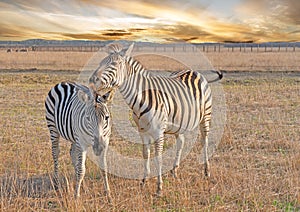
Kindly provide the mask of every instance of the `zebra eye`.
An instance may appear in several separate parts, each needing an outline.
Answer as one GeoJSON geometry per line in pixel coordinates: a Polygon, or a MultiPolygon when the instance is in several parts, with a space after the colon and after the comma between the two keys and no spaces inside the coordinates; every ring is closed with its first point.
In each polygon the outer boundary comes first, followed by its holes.
{"type": "Polygon", "coordinates": [[[117,62],[112,62],[111,64],[112,66],[116,66],[117,64],[117,62]]]}
{"type": "Polygon", "coordinates": [[[95,79],[96,83],[97,82],[100,80],[97,76],[95,79]]]}
{"type": "Polygon", "coordinates": [[[108,122],[109,117],[107,114],[105,117],[106,122],[107,120],[108,122]]]}

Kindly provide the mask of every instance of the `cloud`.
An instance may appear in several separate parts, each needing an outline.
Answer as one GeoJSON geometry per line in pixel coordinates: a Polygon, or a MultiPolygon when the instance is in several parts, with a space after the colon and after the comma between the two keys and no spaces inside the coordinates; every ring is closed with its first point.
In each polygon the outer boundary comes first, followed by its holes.
{"type": "Polygon", "coordinates": [[[175,25],[163,25],[157,26],[149,32],[158,35],[163,35],[165,40],[170,42],[175,40],[180,41],[187,41],[192,42],[192,41],[196,42],[201,40],[203,41],[218,40],[218,38],[216,35],[209,33],[197,26],[187,24],[183,23],[178,23],[175,25]]]}
{"type": "Polygon", "coordinates": [[[134,0],[130,1],[120,0],[80,0],[60,1],[56,0],[50,1],[29,0],[25,1],[21,0],[1,0],[0,5],[0,39],[25,39],[30,38],[81,39],[101,39],[105,40],[124,39],[166,42],[177,40],[184,40],[190,42],[196,42],[234,40],[252,40],[256,41],[297,40],[298,33],[291,33],[299,31],[300,11],[298,0],[243,0],[235,9],[236,14],[232,14],[226,18],[221,18],[202,1],[192,0],[168,0],[164,1],[156,0],[134,0]]]}
{"type": "Polygon", "coordinates": [[[300,5],[299,0],[285,0],[287,1],[283,1],[283,6],[285,7],[284,12],[287,18],[289,23],[297,24],[299,29],[300,21],[300,5]]]}
{"type": "Polygon", "coordinates": [[[282,1],[278,0],[243,0],[241,4],[237,6],[236,12],[243,15],[244,21],[252,19],[258,24],[264,27],[272,29],[271,24],[279,29],[283,28],[288,25],[289,26],[294,26],[300,24],[300,7],[299,0],[286,0],[282,1]]]}
{"type": "Polygon", "coordinates": [[[16,27],[12,27],[8,25],[2,24],[0,30],[0,34],[3,36],[10,38],[15,38],[27,36],[29,30],[26,28],[16,27]]]}
{"type": "MultiPolygon", "coordinates": [[[[204,41],[243,40],[252,40],[259,42],[268,40],[273,41],[285,39],[290,40],[296,39],[293,37],[290,38],[285,35],[287,28],[286,29],[282,21],[289,22],[288,20],[284,20],[284,14],[291,10],[291,5],[288,6],[280,5],[278,0],[245,0],[237,7],[238,11],[234,19],[220,20],[211,12],[206,9],[208,8],[197,1],[183,1],[183,3],[178,1],[165,1],[161,2],[157,0],[152,1],[148,0],[134,0],[129,2],[120,0],[105,0],[101,1],[89,0],[85,0],[84,2],[101,6],[109,7],[133,16],[143,16],[151,20],[159,20],[151,30],[149,28],[149,33],[161,37],[163,37],[158,34],[163,32],[167,41],[179,39],[196,42],[204,41]],[[282,14],[279,19],[277,14],[282,14]]],[[[290,19],[296,20],[295,16],[289,15],[290,19]]],[[[293,25],[290,25],[291,30],[295,28],[293,25]]],[[[288,14],[299,14],[290,12],[288,14]]]]}
{"type": "Polygon", "coordinates": [[[129,36],[133,34],[129,32],[127,32],[124,30],[107,30],[107,32],[103,32],[102,35],[105,36],[116,37],[129,36]]]}
{"type": "Polygon", "coordinates": [[[133,40],[138,39],[142,40],[144,36],[144,31],[146,35],[147,33],[147,29],[137,28],[130,28],[126,30],[120,29],[114,30],[116,29],[100,30],[92,31],[89,33],[61,33],[61,36],[65,39],[80,39],[99,40],[115,40],[124,39],[133,40]]]}

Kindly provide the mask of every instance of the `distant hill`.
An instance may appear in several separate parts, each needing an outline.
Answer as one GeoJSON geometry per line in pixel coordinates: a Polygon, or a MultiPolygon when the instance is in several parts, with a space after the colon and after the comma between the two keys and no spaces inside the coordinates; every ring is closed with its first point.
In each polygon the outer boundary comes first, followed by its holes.
{"type": "Polygon", "coordinates": [[[84,46],[97,45],[104,46],[113,41],[96,41],[76,40],[54,40],[34,39],[29,39],[31,40],[17,41],[0,41],[0,45],[5,45],[24,46],[50,46],[48,45],[57,46],[84,46]]]}
{"type": "MultiPolygon", "coordinates": [[[[34,39],[19,41],[0,41],[0,46],[20,46],[24,47],[39,46],[99,46],[101,47],[107,45],[108,43],[115,42],[112,40],[103,41],[97,40],[98,41],[84,40],[54,40],[34,39]]],[[[275,42],[255,43],[251,42],[253,41],[241,42],[226,41],[223,43],[193,43],[193,45],[206,45],[204,46],[220,44],[225,46],[223,47],[238,47],[242,46],[249,47],[257,47],[258,44],[261,47],[279,47],[277,46],[286,47],[300,47],[300,42],[275,42]]],[[[154,44],[157,46],[172,46],[176,43],[161,44],[157,43],[145,42],[134,42],[138,46],[149,46],[154,44]]],[[[133,41],[119,40],[115,41],[124,45],[129,45],[133,41]]],[[[185,43],[180,43],[183,44],[185,43]]]]}

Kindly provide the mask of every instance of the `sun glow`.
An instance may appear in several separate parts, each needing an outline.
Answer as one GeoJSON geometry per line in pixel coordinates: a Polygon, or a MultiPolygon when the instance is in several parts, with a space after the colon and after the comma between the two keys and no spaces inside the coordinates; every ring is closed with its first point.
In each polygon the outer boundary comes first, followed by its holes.
{"type": "Polygon", "coordinates": [[[146,0],[141,1],[107,0],[98,1],[92,0],[73,0],[68,3],[55,1],[39,3],[33,0],[23,1],[15,0],[8,2],[0,2],[0,40],[21,40],[33,38],[58,39],[90,39],[109,40],[122,39],[167,42],[177,40],[184,40],[190,42],[218,42],[228,40],[236,41],[251,40],[255,42],[270,41],[299,41],[299,33],[300,29],[297,23],[299,19],[299,13],[295,13],[293,7],[299,6],[287,3],[295,0],[289,0],[284,4],[276,4],[275,0],[261,3],[257,0],[236,0],[234,9],[229,10],[234,14],[219,14],[223,12],[215,8],[223,8],[212,5],[208,7],[203,3],[189,0],[184,3],[177,1],[165,1],[161,2],[157,0],[152,1],[146,0]]]}

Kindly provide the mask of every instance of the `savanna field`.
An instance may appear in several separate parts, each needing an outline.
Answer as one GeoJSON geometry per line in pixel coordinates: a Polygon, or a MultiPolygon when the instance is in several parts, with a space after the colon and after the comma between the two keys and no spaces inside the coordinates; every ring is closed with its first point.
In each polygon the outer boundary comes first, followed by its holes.
{"type": "MultiPolygon", "coordinates": [[[[210,160],[211,178],[206,178],[203,173],[203,165],[196,159],[203,145],[199,142],[195,145],[190,153],[182,162],[178,172],[179,177],[175,180],[169,172],[163,176],[164,184],[162,197],[158,198],[154,195],[156,188],[156,178],[151,178],[143,189],[139,180],[121,178],[110,174],[109,179],[113,201],[110,205],[104,193],[102,174],[91,160],[87,159],[87,169],[80,199],[75,200],[73,196],[75,177],[69,153],[70,143],[61,139],[60,170],[61,189],[55,193],[52,181],[53,166],[49,134],[45,120],[44,101],[49,89],[57,83],[66,80],[77,80],[82,68],[92,56],[93,52],[12,52],[0,51],[0,203],[0,211],[300,211],[300,52],[209,52],[204,54],[216,69],[226,70],[221,81],[225,94],[227,111],[227,119],[222,138],[210,160]]],[[[172,70],[176,64],[157,58],[140,58],[141,63],[150,68],[172,70]]],[[[130,147],[114,133],[109,145],[130,153],[130,147]]],[[[131,151],[139,157],[143,155],[139,147],[131,151]]]]}

